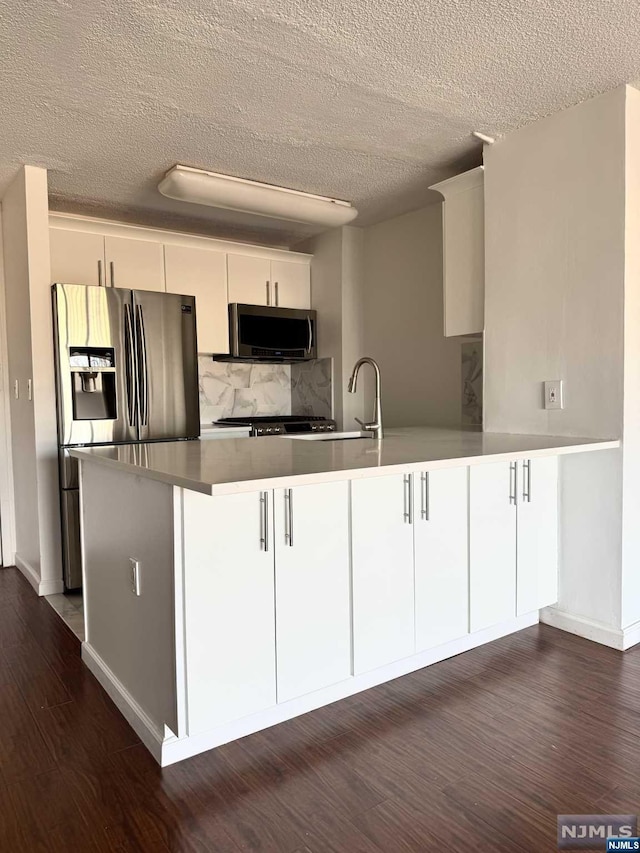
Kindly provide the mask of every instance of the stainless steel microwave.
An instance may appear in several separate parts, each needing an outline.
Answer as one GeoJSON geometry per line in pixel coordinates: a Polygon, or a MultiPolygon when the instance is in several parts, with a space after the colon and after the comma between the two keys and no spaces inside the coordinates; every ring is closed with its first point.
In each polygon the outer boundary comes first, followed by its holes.
{"type": "Polygon", "coordinates": [[[317,319],[315,310],[293,309],[234,303],[229,305],[230,333],[230,357],[270,361],[295,361],[315,359],[317,351],[317,319]]]}

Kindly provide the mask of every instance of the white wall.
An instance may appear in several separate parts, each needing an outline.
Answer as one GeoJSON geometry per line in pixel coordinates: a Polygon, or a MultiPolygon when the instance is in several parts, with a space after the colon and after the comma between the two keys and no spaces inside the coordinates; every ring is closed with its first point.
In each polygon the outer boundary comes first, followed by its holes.
{"type": "Polygon", "coordinates": [[[640,617],[640,581],[637,570],[639,501],[636,496],[640,453],[640,257],[636,239],[640,222],[640,115],[636,90],[623,87],[532,124],[485,148],[485,230],[486,248],[485,315],[485,425],[491,431],[624,438],[623,450],[561,459],[561,568],[559,609],[581,620],[603,626],[614,636],[640,617]],[[541,386],[545,379],[565,380],[565,409],[560,411],[545,411],[541,386]]]}
{"type": "Polygon", "coordinates": [[[622,629],[640,621],[640,382],[640,130],[640,93],[636,88],[626,87],[625,188],[625,266],[624,279],[625,301],[624,334],[624,400],[623,423],[624,439],[623,492],[622,597],[622,629]]]}
{"type": "Polygon", "coordinates": [[[9,385],[12,392],[16,380],[19,384],[20,397],[16,400],[13,393],[9,395],[10,404],[16,535],[16,552],[20,560],[30,567],[39,581],[40,575],[40,544],[34,407],[27,399],[27,380],[33,373],[31,350],[31,323],[29,293],[27,214],[25,174],[23,170],[12,183],[2,200],[2,214],[5,285],[5,292],[9,377],[9,385]]]}
{"type": "Polygon", "coordinates": [[[0,211],[0,407],[0,533],[2,540],[2,565],[13,565],[15,561],[15,519],[11,419],[9,397],[11,393],[6,330],[6,308],[4,266],[4,255],[2,241],[2,219],[0,211]]]}
{"type": "Polygon", "coordinates": [[[10,394],[10,401],[15,504],[16,542],[16,563],[41,595],[62,590],[55,397],[50,279],[47,176],[44,169],[25,166],[20,171],[2,199],[6,324],[10,388],[18,380],[20,391],[19,400],[10,394]],[[33,384],[32,399],[28,400],[27,383],[31,379],[33,384]]]}
{"type": "Polygon", "coordinates": [[[459,424],[461,419],[461,338],[444,338],[443,328],[442,237],[441,204],[433,205],[365,228],[364,351],[380,363],[382,378],[383,413],[386,426],[459,424]]]}
{"type": "Polygon", "coordinates": [[[624,251],[624,87],[530,125],[485,148],[485,426],[486,430],[565,435],[619,437],[622,431],[624,251]],[[541,382],[550,379],[564,379],[566,400],[563,411],[544,411],[541,382]]]}
{"type": "Polygon", "coordinates": [[[302,245],[299,249],[313,253],[311,265],[312,291],[312,307],[318,311],[318,357],[333,359],[333,376],[334,416],[340,428],[351,429],[355,426],[354,417],[364,418],[364,394],[350,395],[347,391],[347,382],[355,361],[364,354],[362,301],[364,281],[364,262],[363,258],[364,236],[362,229],[351,227],[330,230],[302,245]]]}

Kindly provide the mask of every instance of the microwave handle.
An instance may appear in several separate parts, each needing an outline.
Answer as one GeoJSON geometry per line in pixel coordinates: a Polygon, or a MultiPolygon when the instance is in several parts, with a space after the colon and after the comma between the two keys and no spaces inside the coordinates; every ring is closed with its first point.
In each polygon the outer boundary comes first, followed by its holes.
{"type": "Polygon", "coordinates": [[[308,343],[307,352],[310,353],[312,349],[313,345],[313,326],[310,315],[307,317],[308,329],[308,343]]]}

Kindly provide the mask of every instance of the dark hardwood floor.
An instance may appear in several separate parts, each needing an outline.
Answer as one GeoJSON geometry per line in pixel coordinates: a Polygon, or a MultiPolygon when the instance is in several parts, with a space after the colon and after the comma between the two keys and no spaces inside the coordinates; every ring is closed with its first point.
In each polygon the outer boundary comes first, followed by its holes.
{"type": "Polygon", "coordinates": [[[400,853],[406,851],[483,851],[506,853],[554,851],[557,813],[637,813],[640,794],[640,648],[622,654],[541,625],[161,771],[80,660],[80,644],[46,602],[38,598],[14,568],[0,572],[0,851],[209,851],[231,853],[246,850],[280,853],[400,853]]]}

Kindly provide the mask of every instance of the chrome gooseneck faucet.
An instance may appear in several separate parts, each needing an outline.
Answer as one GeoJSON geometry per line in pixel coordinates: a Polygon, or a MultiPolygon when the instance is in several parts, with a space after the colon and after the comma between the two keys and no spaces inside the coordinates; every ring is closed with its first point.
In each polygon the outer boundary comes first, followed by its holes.
{"type": "Polygon", "coordinates": [[[374,359],[368,357],[364,357],[359,359],[355,365],[351,376],[348,383],[348,393],[356,393],[358,373],[363,364],[367,363],[371,365],[375,372],[375,399],[373,421],[365,423],[357,417],[356,421],[360,424],[364,430],[372,432],[372,437],[380,439],[383,437],[381,402],[381,387],[380,370],[378,364],[374,359]]]}

